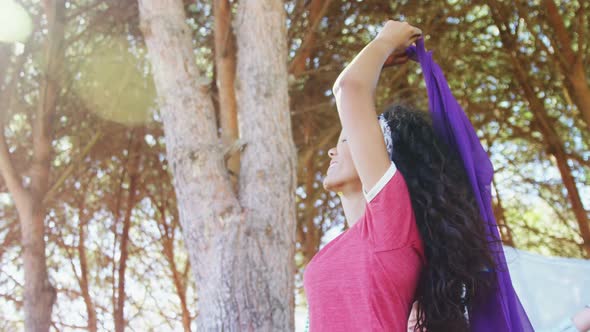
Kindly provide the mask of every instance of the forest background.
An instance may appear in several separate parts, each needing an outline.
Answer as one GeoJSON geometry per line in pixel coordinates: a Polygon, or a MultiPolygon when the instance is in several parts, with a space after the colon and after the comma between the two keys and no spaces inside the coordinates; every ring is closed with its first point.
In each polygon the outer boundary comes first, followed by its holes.
{"type": "MultiPolygon", "coordinates": [[[[494,165],[493,206],[504,244],[548,256],[590,258],[590,97],[589,78],[590,4],[586,1],[529,0],[525,1],[384,1],[302,0],[129,1],[1,0],[0,5],[0,223],[0,331],[79,330],[185,330],[249,327],[294,330],[293,313],[296,306],[306,306],[302,285],[302,270],[319,249],[345,227],[338,196],[321,188],[329,161],[327,150],[336,144],[340,128],[331,88],[340,71],[374,36],[387,19],[405,20],[425,31],[425,44],[441,66],[456,97],[471,120],[494,165]]],[[[383,70],[376,99],[378,110],[396,101],[428,110],[427,97],[419,66],[413,62],[383,70]]]]}

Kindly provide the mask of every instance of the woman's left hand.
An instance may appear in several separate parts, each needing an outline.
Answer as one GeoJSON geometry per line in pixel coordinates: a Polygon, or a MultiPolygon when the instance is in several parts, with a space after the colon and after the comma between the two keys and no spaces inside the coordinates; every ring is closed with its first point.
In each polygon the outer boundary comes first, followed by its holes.
{"type": "Polygon", "coordinates": [[[383,66],[383,68],[385,68],[403,64],[407,62],[409,59],[408,55],[404,52],[400,54],[391,54],[386,60],[383,66]]]}

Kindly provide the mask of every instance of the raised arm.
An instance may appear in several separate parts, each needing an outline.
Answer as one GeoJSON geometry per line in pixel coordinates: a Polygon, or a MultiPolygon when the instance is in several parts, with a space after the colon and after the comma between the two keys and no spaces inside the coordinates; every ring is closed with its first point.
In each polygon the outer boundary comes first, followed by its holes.
{"type": "Polygon", "coordinates": [[[388,21],[375,39],[368,44],[363,49],[341,73],[334,84],[333,90],[343,131],[342,137],[347,139],[350,149],[353,161],[359,175],[363,188],[366,192],[370,191],[387,170],[391,164],[378,121],[374,100],[375,92],[380,73],[385,64],[398,63],[405,58],[405,51],[408,46],[421,36],[421,30],[412,26],[405,22],[388,21]]]}

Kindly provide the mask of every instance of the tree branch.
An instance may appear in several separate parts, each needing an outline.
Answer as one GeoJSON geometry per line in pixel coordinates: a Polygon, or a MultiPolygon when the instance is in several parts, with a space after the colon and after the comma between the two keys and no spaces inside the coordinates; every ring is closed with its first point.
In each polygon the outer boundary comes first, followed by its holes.
{"type": "MultiPolygon", "coordinates": [[[[4,133],[4,120],[2,116],[0,116],[0,173],[4,179],[5,182],[8,189],[11,193],[15,202],[15,204],[18,208],[22,208],[25,203],[25,200],[29,198],[29,192],[22,186],[21,179],[14,166],[6,140],[4,133]]],[[[13,81],[10,86],[14,85],[13,81]]]]}
{"type": "Polygon", "coordinates": [[[301,45],[298,50],[289,67],[289,73],[299,76],[300,72],[303,71],[304,66],[303,64],[309,55],[309,49],[314,46],[312,44],[315,40],[314,36],[317,30],[317,28],[320,22],[332,1],[333,0],[313,0],[310,11],[310,18],[311,22],[305,34],[301,45]]]}
{"type": "Polygon", "coordinates": [[[80,163],[102,136],[102,132],[98,131],[91,139],[88,143],[84,148],[78,158],[69,165],[66,169],[58,178],[58,179],[48,191],[43,199],[43,204],[47,203],[53,199],[56,191],[65,181],[71,174],[74,170],[76,165],[80,163]]]}
{"type": "Polygon", "coordinates": [[[546,8],[547,18],[550,24],[555,32],[557,40],[557,44],[559,49],[564,55],[567,62],[571,65],[575,63],[575,56],[571,47],[571,39],[566,29],[562,18],[554,1],[552,0],[545,0],[544,2],[546,8]]]}
{"type": "Polygon", "coordinates": [[[586,30],[584,28],[587,26],[584,24],[587,17],[585,10],[584,12],[586,1],[580,1],[580,7],[576,13],[577,18],[578,16],[577,31],[577,39],[578,49],[576,57],[576,62],[582,61],[583,55],[586,54],[584,51],[588,43],[587,38],[585,38],[585,34],[586,30]]]}

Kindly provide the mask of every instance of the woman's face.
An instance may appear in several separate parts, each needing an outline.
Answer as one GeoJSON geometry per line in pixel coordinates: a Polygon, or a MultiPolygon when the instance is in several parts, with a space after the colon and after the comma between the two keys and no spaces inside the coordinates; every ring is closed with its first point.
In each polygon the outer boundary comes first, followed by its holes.
{"type": "Polygon", "coordinates": [[[329,150],[328,151],[328,155],[330,156],[331,162],[323,182],[324,189],[330,191],[341,191],[344,186],[351,184],[356,188],[360,183],[360,179],[352,159],[346,135],[342,130],[339,136],[337,145],[329,150]]]}

